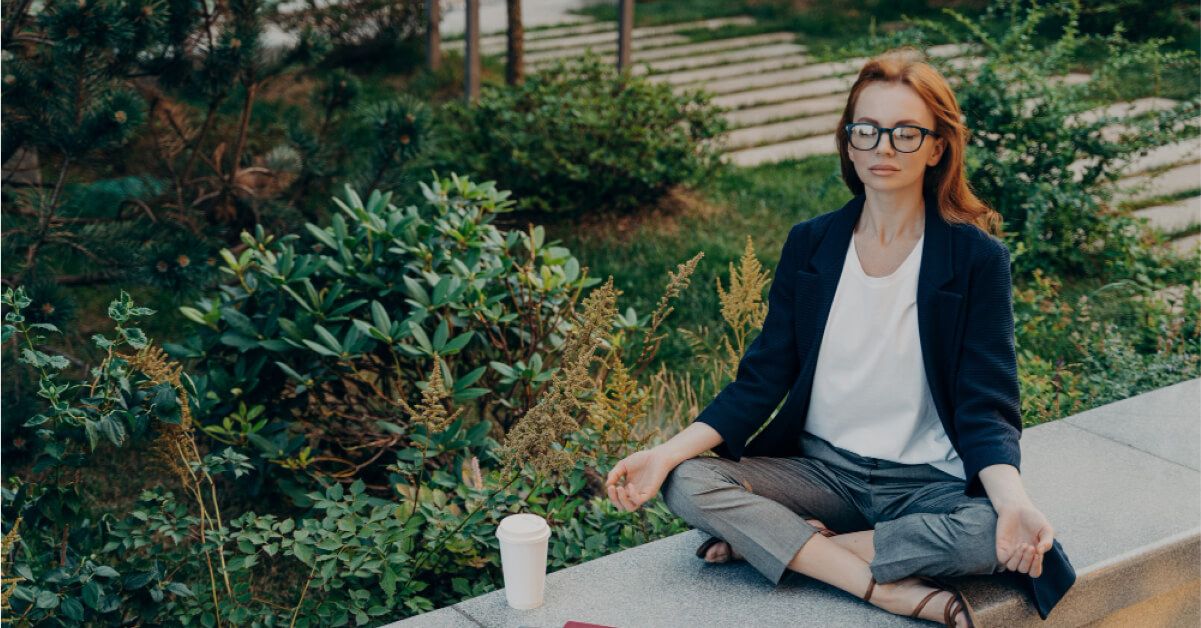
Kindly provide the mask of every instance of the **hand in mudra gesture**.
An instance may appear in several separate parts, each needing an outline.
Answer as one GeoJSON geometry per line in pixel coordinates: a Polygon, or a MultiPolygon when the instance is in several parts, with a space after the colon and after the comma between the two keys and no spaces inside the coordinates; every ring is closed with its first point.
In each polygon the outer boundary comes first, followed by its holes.
{"type": "Polygon", "coordinates": [[[1039,577],[1042,572],[1042,559],[1044,554],[1051,549],[1054,532],[1049,520],[1032,503],[999,510],[996,532],[996,550],[999,563],[1007,570],[1027,573],[1033,577],[1039,577]]]}
{"type": "Polygon", "coordinates": [[[670,459],[659,450],[653,448],[636,452],[619,461],[608,474],[605,482],[606,490],[610,500],[623,510],[633,511],[652,498],[658,493],[662,484],[673,467],[670,459]]]}

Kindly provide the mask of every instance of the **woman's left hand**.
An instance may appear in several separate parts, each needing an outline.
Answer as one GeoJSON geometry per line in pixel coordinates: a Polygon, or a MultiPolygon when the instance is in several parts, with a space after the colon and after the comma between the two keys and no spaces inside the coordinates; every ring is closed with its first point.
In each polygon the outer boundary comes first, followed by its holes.
{"type": "Polygon", "coordinates": [[[1054,532],[1049,520],[1032,504],[1027,503],[998,510],[998,518],[996,530],[996,550],[999,563],[1007,570],[1027,573],[1033,577],[1039,577],[1042,572],[1042,556],[1051,549],[1054,532]]]}

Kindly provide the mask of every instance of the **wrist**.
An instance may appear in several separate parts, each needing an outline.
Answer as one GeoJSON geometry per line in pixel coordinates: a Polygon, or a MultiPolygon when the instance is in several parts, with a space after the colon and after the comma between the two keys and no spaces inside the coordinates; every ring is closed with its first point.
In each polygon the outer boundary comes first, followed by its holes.
{"type": "Polygon", "coordinates": [[[682,452],[680,447],[674,446],[671,441],[667,441],[652,448],[657,457],[663,460],[668,464],[670,468],[673,468],[689,457],[682,452]]]}
{"type": "Polygon", "coordinates": [[[1027,495],[1022,494],[1020,495],[1009,495],[994,499],[990,498],[992,502],[994,509],[998,512],[1017,510],[1033,506],[1032,502],[1027,495]]]}

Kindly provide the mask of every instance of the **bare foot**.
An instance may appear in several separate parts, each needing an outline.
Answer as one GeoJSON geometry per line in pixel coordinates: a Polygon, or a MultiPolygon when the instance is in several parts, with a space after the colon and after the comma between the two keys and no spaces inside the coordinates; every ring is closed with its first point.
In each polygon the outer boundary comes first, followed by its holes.
{"type": "MultiPolygon", "coordinates": [[[[870,602],[884,609],[899,615],[910,616],[922,599],[937,589],[924,583],[916,577],[912,576],[890,583],[878,583],[870,602]]],[[[955,597],[955,593],[944,590],[931,598],[922,608],[918,618],[934,621],[940,624],[944,623],[944,614],[948,601],[955,597]]],[[[965,628],[969,627],[966,609],[961,612],[957,612],[954,618],[956,628],[965,628]]]]}
{"type": "MultiPolygon", "coordinates": [[[[719,540],[708,549],[705,556],[705,560],[710,563],[718,564],[733,561],[742,560],[742,556],[734,551],[727,541],[719,540]]],[[[822,528],[826,527],[823,523],[815,519],[806,519],[807,522],[817,527],[822,528]]]]}

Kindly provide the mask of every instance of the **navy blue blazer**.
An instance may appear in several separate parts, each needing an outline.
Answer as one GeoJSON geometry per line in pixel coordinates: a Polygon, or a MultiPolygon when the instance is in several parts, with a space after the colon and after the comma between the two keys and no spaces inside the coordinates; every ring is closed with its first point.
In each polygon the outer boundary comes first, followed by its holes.
{"type": "MultiPolygon", "coordinates": [[[[966,478],[965,495],[988,497],[978,475],[981,469],[1000,462],[1020,469],[1021,416],[1014,329],[1010,254],[1004,243],[973,225],[946,222],[936,208],[936,199],[926,197],[925,233],[916,296],[919,336],[927,379],[937,412],[951,443],[963,462],[966,478]]],[[[769,289],[767,313],[761,330],[742,356],[734,378],[694,420],[713,426],[724,441],[712,450],[721,457],[738,461],[743,455],[785,457],[802,455],[800,445],[820,344],[852,234],[866,198],[859,194],[839,209],[798,223],[789,232],[769,289]],[[785,400],[773,419],[749,444],[746,440],[760,428],[781,402],[785,400]]],[[[1056,539],[1043,558],[1043,573],[1037,579],[1022,573],[1042,619],[1075,582],[1075,572],[1056,539]]]]}

